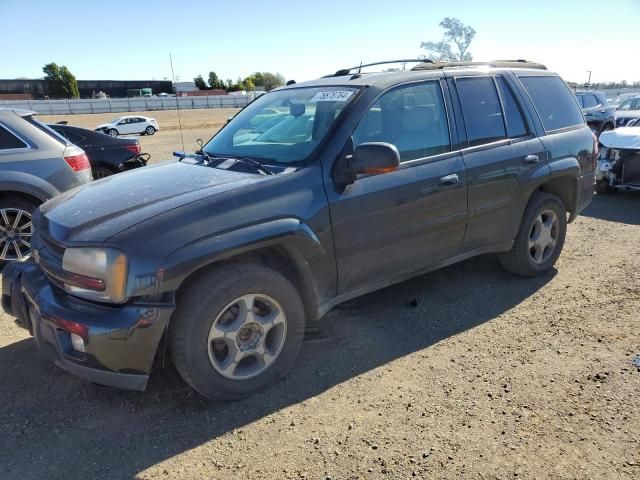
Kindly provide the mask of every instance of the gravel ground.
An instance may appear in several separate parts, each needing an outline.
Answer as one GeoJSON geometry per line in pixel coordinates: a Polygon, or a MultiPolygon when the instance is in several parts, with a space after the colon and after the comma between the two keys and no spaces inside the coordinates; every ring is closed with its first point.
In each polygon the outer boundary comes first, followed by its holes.
{"type": "Polygon", "coordinates": [[[85,384],[59,370],[38,354],[34,341],[3,314],[0,325],[0,479],[134,478],[225,479],[477,478],[640,479],[640,368],[632,363],[640,354],[640,193],[597,196],[588,210],[569,227],[564,251],[551,275],[535,279],[519,279],[503,271],[493,256],[480,257],[423,276],[342,305],[321,320],[322,334],[308,338],[294,373],[270,389],[246,400],[227,404],[206,401],[190,391],[171,367],[156,373],[145,393],[117,391],[85,384]]]}

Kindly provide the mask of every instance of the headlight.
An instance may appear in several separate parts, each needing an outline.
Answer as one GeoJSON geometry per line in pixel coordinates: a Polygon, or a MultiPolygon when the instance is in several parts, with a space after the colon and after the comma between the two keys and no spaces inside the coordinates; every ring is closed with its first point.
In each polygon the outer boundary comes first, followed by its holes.
{"type": "Polygon", "coordinates": [[[121,303],[126,299],[125,294],[127,274],[127,258],[121,251],[110,248],[67,248],[63,256],[63,269],[65,273],[63,281],[67,292],[76,296],[92,300],[113,303],[121,303]]]}

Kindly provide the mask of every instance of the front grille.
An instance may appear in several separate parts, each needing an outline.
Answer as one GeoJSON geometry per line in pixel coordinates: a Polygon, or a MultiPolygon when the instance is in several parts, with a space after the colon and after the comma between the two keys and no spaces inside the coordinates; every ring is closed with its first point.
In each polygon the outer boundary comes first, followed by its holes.
{"type": "Polygon", "coordinates": [[[65,248],[61,245],[52,240],[45,235],[39,234],[38,236],[40,247],[39,249],[40,253],[44,249],[47,255],[59,260],[60,266],[62,266],[62,258],[64,254],[65,248]]]}
{"type": "Polygon", "coordinates": [[[33,246],[37,249],[36,262],[40,268],[54,285],[64,290],[64,286],[59,274],[63,272],[62,264],[65,248],[45,235],[40,233],[36,230],[33,240],[33,246]]]}

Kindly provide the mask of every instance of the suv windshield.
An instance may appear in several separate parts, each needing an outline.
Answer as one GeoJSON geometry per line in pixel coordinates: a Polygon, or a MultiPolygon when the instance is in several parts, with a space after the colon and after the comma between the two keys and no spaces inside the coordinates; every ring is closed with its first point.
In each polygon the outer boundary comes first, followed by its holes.
{"type": "Polygon", "coordinates": [[[246,157],[258,159],[266,159],[280,163],[290,163],[305,160],[322,140],[342,110],[354,97],[357,89],[348,87],[307,87],[288,89],[272,92],[259,98],[243,110],[224,128],[204,146],[204,151],[211,155],[246,157]]]}

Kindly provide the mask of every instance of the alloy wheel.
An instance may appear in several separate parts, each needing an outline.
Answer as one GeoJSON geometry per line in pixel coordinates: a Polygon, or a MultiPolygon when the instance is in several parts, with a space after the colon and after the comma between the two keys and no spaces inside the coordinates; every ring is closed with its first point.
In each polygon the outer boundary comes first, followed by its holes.
{"type": "Polygon", "coordinates": [[[273,364],[283,348],[286,337],[286,317],[284,311],[278,302],[272,298],[262,294],[247,294],[229,303],[218,315],[211,326],[208,338],[208,352],[210,361],[215,370],[225,377],[234,380],[245,380],[261,374],[273,364]]]}
{"type": "Polygon", "coordinates": [[[544,210],[535,220],[531,228],[528,245],[531,258],[534,263],[541,264],[548,260],[554,253],[558,238],[559,232],[559,221],[555,212],[551,210],[544,210]]]}
{"type": "Polygon", "coordinates": [[[5,261],[23,261],[29,258],[31,254],[31,238],[33,231],[31,213],[17,208],[4,208],[0,210],[0,260],[5,261]]]}

